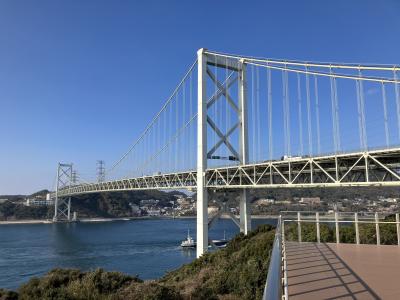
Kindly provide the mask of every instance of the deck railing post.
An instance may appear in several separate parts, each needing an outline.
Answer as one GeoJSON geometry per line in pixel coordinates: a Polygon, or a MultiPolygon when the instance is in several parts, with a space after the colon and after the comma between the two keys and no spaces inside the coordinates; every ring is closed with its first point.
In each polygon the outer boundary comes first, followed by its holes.
{"type": "Polygon", "coordinates": [[[317,238],[317,242],[320,243],[320,229],[319,216],[319,212],[316,212],[316,222],[317,238]]]}
{"type": "Polygon", "coordinates": [[[298,227],[297,225],[298,233],[298,241],[301,242],[302,242],[301,229],[301,216],[300,212],[297,212],[297,219],[298,227]]]}
{"type": "Polygon", "coordinates": [[[335,212],[335,225],[336,239],[336,243],[340,243],[339,229],[338,218],[338,212],[335,212]]]}
{"type": "Polygon", "coordinates": [[[285,239],[285,231],[284,220],[282,220],[282,233],[281,231],[282,237],[281,241],[282,243],[282,248],[283,268],[283,295],[282,299],[287,300],[288,298],[288,287],[287,268],[286,252],[285,239]]]}
{"type": "Polygon", "coordinates": [[[358,217],[358,213],[356,213],[358,212],[354,213],[354,218],[355,228],[356,240],[356,244],[358,245],[360,244],[359,229],[358,217]]]}
{"type": "Polygon", "coordinates": [[[380,245],[380,237],[379,222],[379,217],[377,211],[375,214],[375,219],[376,235],[376,241],[377,245],[380,245]]]}
{"type": "Polygon", "coordinates": [[[397,237],[398,244],[400,247],[400,220],[399,213],[396,213],[396,221],[397,237]]]}

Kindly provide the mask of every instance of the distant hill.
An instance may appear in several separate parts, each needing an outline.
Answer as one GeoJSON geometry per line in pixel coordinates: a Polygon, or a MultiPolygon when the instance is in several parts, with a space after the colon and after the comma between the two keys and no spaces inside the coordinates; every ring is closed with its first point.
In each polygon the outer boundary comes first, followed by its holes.
{"type": "Polygon", "coordinates": [[[263,190],[259,189],[252,191],[255,196],[264,196],[281,200],[289,199],[295,197],[313,197],[317,196],[326,201],[335,200],[360,198],[364,199],[375,200],[380,196],[387,197],[400,197],[400,187],[341,187],[335,188],[319,188],[297,189],[275,189],[263,190]]]}
{"type": "Polygon", "coordinates": [[[53,207],[42,206],[40,207],[29,207],[24,205],[25,198],[30,197],[41,196],[45,197],[49,190],[42,190],[30,195],[0,195],[0,199],[9,199],[5,202],[0,204],[0,221],[9,220],[39,219],[48,219],[52,217],[53,207]]]}
{"type": "Polygon", "coordinates": [[[106,193],[86,194],[78,196],[72,198],[72,210],[77,212],[78,217],[124,217],[131,216],[131,210],[130,203],[138,205],[141,200],[155,199],[160,200],[159,205],[165,207],[169,207],[173,205],[169,202],[177,199],[174,195],[180,194],[182,193],[176,191],[168,192],[153,190],[151,191],[129,191],[106,193]]]}
{"type": "MultiPolygon", "coordinates": [[[[170,201],[176,200],[174,195],[187,195],[179,191],[171,191],[167,192],[154,190],[148,191],[129,191],[106,193],[98,193],[81,195],[72,198],[72,211],[76,211],[79,217],[127,217],[131,216],[131,210],[130,203],[139,204],[140,200],[152,199],[156,199],[160,200],[159,205],[163,207],[167,207],[171,206],[170,201]]],[[[298,189],[250,189],[250,197],[252,202],[260,198],[272,198],[278,200],[290,200],[296,197],[319,197],[327,202],[340,200],[345,198],[350,199],[360,198],[364,199],[375,200],[380,196],[387,197],[399,197],[400,193],[400,187],[356,187],[348,188],[320,188],[298,189]]],[[[54,207],[29,207],[25,206],[21,203],[7,203],[0,203],[0,220],[41,219],[47,219],[52,218],[54,207]]],[[[237,206],[240,193],[238,190],[220,190],[214,191],[210,190],[209,194],[210,204],[214,200],[227,201],[229,207],[233,207],[237,206]]],[[[0,199],[8,199],[13,202],[22,202],[26,196],[22,195],[1,195],[0,199]]],[[[42,195],[44,197],[50,191],[46,190],[42,190],[28,196],[42,195]]],[[[195,193],[192,197],[196,197],[195,193]]]]}
{"type": "MultiPolygon", "coordinates": [[[[71,210],[76,211],[79,217],[127,217],[131,216],[131,211],[130,203],[139,204],[140,200],[155,199],[160,200],[159,205],[168,207],[172,205],[169,203],[177,198],[173,195],[185,195],[181,192],[177,191],[166,192],[153,190],[155,191],[130,191],[106,193],[100,193],[88,194],[72,197],[71,202],[71,210]]],[[[0,199],[8,199],[9,201],[0,204],[0,220],[44,219],[51,219],[54,211],[54,206],[39,206],[25,206],[22,202],[27,197],[41,196],[45,197],[49,190],[42,190],[30,195],[9,195],[0,196],[0,199]]]]}
{"type": "Polygon", "coordinates": [[[4,203],[0,203],[0,221],[20,220],[31,219],[47,219],[51,218],[54,211],[54,207],[42,206],[34,207],[30,206],[26,206],[22,203],[15,203],[8,201],[4,203]]]}
{"type": "Polygon", "coordinates": [[[46,189],[42,190],[41,190],[30,195],[25,195],[19,194],[21,195],[0,195],[0,199],[7,199],[10,201],[22,201],[26,199],[24,198],[30,197],[41,196],[46,197],[46,194],[50,192],[46,189]]]}
{"type": "MultiPolygon", "coordinates": [[[[290,188],[257,189],[249,189],[249,193],[252,201],[253,201],[259,198],[270,198],[278,200],[290,200],[296,197],[319,197],[323,200],[328,201],[335,201],[343,199],[352,199],[359,198],[372,200],[376,200],[379,196],[388,197],[393,197],[397,198],[400,197],[400,187],[345,187],[335,188],[331,187],[329,188],[308,188],[304,189],[290,188]]],[[[209,192],[210,200],[216,199],[228,201],[229,204],[237,203],[240,195],[240,191],[234,190],[217,190],[209,192]]]]}
{"type": "Polygon", "coordinates": [[[21,201],[25,199],[26,195],[0,195],[0,199],[8,199],[10,201],[21,201]]]}
{"type": "Polygon", "coordinates": [[[46,197],[46,196],[50,191],[46,189],[42,190],[41,190],[30,195],[28,196],[30,197],[34,197],[39,196],[46,197]]]}

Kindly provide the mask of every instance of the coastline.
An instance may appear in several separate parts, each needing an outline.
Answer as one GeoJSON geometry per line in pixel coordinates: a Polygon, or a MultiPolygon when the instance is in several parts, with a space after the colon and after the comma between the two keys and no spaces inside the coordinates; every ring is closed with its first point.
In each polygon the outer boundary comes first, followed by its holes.
{"type": "MultiPolygon", "coordinates": [[[[140,220],[163,219],[174,219],[173,217],[166,216],[158,217],[154,217],[144,216],[142,217],[127,217],[105,218],[101,217],[89,218],[82,218],[77,220],[76,222],[88,223],[95,222],[104,222],[123,221],[140,220]]],[[[54,222],[50,219],[25,219],[23,220],[12,220],[0,221],[0,225],[7,225],[28,224],[50,224],[54,222]]],[[[175,219],[190,219],[195,218],[195,216],[186,216],[182,217],[175,217],[175,219]]]]}
{"type": "Polygon", "coordinates": [[[0,225],[5,225],[22,224],[48,224],[52,223],[52,220],[48,219],[42,219],[38,220],[32,219],[34,220],[16,220],[4,221],[0,221],[0,225]]]}
{"type": "MultiPolygon", "coordinates": [[[[168,216],[154,217],[145,216],[141,217],[129,217],[107,218],[103,218],[99,217],[93,218],[83,218],[78,220],[77,222],[89,223],[92,222],[107,222],[120,221],[143,220],[149,220],[156,219],[154,220],[163,219],[195,219],[197,216],[182,216],[176,217],[168,216]]],[[[50,224],[54,222],[50,219],[25,219],[23,220],[14,220],[0,221],[0,225],[8,225],[29,224],[50,224]]],[[[254,219],[276,219],[279,217],[276,215],[252,215],[251,217],[254,219]]],[[[230,218],[227,216],[221,216],[221,218],[226,219],[230,218]]],[[[236,217],[239,218],[239,216],[236,217]]]]}

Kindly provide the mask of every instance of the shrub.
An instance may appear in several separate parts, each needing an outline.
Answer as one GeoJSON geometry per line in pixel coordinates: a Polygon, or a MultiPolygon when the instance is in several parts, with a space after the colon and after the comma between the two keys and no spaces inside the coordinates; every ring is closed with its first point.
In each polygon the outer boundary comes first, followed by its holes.
{"type": "Polygon", "coordinates": [[[84,272],[74,269],[54,269],[40,279],[36,278],[31,279],[28,283],[21,286],[19,290],[19,295],[20,299],[111,299],[110,297],[121,289],[133,282],[142,282],[136,277],[128,276],[118,272],[106,272],[101,269],[89,272],[84,272]]]}
{"type": "Polygon", "coordinates": [[[0,288],[0,300],[17,300],[18,298],[18,294],[16,292],[12,291],[10,291],[3,289],[0,288]]]}

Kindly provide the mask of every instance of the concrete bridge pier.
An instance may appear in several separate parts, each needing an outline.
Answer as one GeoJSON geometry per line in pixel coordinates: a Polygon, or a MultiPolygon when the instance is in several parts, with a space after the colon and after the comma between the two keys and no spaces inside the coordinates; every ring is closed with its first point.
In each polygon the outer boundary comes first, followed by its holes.
{"type": "Polygon", "coordinates": [[[248,191],[249,190],[245,189],[244,190],[240,192],[242,193],[240,200],[240,232],[243,232],[246,236],[250,230],[251,232],[251,210],[250,208],[251,206],[248,195],[248,191]]]}

